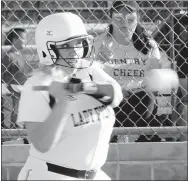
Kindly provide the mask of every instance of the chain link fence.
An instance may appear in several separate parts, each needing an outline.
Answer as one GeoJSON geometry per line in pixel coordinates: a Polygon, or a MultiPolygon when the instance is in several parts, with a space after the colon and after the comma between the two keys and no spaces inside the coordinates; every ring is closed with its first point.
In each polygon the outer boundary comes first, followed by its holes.
{"type": "MultiPolygon", "coordinates": [[[[32,71],[40,67],[35,45],[34,34],[37,23],[44,17],[50,14],[68,11],[79,15],[83,20],[86,26],[88,33],[96,37],[108,31],[108,27],[111,21],[109,10],[113,1],[66,1],[62,0],[54,1],[19,1],[5,0],[1,2],[2,10],[2,63],[2,88],[10,91],[8,95],[2,95],[1,114],[1,118],[2,139],[3,143],[21,138],[28,137],[25,129],[20,127],[16,124],[17,110],[20,94],[10,86],[10,84],[23,85],[32,71]],[[19,41],[23,42],[23,47],[18,47],[19,41]]],[[[157,100],[157,109],[151,120],[145,126],[140,126],[135,122],[139,121],[130,119],[131,112],[124,114],[127,119],[134,124],[127,126],[121,122],[118,127],[115,127],[112,137],[119,134],[118,142],[133,142],[137,140],[140,135],[145,135],[150,141],[157,135],[164,141],[183,141],[187,140],[187,79],[188,63],[186,50],[188,50],[188,18],[187,13],[188,1],[137,1],[139,5],[140,22],[147,31],[154,39],[158,43],[161,56],[161,68],[171,68],[177,71],[180,81],[180,88],[176,91],[169,90],[165,92],[157,92],[155,99],[157,100]],[[157,124],[152,127],[151,121],[154,120],[157,124]]]]}

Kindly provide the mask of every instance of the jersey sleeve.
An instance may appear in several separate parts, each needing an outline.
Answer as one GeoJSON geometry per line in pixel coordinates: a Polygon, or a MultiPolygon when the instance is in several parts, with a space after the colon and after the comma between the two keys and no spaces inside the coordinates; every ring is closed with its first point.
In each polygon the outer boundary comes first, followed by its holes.
{"type": "Polygon", "coordinates": [[[111,77],[105,72],[102,69],[98,64],[94,64],[92,68],[92,72],[93,80],[94,81],[97,83],[105,83],[103,82],[110,83],[112,85],[114,93],[114,96],[112,101],[111,104],[113,107],[117,107],[119,105],[123,98],[121,86],[118,84],[116,80],[111,77]]]}
{"type": "Polygon", "coordinates": [[[19,102],[17,124],[21,125],[25,122],[44,122],[47,118],[51,112],[51,109],[49,105],[48,100],[40,91],[33,91],[31,87],[32,86],[28,86],[28,82],[25,83],[24,88],[21,94],[20,100],[19,102]]]}

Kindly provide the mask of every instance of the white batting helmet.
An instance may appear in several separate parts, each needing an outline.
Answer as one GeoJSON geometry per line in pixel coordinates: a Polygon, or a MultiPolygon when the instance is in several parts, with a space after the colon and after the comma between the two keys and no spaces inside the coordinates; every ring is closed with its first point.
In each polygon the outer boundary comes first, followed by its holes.
{"type": "MultiPolygon", "coordinates": [[[[65,60],[67,58],[63,57],[59,57],[57,53],[58,53],[58,49],[54,50],[53,45],[59,45],[64,44],[72,40],[79,39],[83,39],[83,45],[84,51],[82,59],[83,58],[89,58],[91,54],[93,47],[93,37],[87,33],[85,26],[83,22],[80,17],[72,13],[68,12],[64,12],[62,13],[58,13],[50,15],[42,19],[37,26],[35,34],[35,39],[37,50],[41,64],[48,65],[55,64],[57,58],[61,58],[65,60]]],[[[71,67],[68,63],[67,62],[67,67],[71,67]]],[[[89,65],[92,65],[92,60],[91,62],[89,65]]]]}

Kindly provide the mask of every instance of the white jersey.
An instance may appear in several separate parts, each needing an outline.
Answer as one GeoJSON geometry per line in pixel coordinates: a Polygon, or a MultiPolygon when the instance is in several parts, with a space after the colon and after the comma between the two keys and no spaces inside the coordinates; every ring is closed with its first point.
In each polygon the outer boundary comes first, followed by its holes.
{"type": "MultiPolygon", "coordinates": [[[[111,105],[106,106],[96,99],[88,95],[81,93],[75,94],[69,94],[69,107],[68,111],[69,117],[66,123],[60,139],[54,148],[45,153],[41,153],[35,149],[31,143],[30,155],[41,160],[65,167],[81,170],[99,169],[105,162],[107,157],[109,140],[113,129],[113,125],[115,121],[115,117],[113,109],[111,105]]],[[[18,123],[25,122],[25,121],[32,122],[43,122],[47,118],[51,111],[49,104],[49,96],[48,92],[33,91],[29,91],[29,93],[23,92],[21,96],[19,108],[18,123]]],[[[117,96],[119,91],[121,91],[121,89],[117,82],[101,70],[89,67],[92,71],[93,80],[96,81],[104,80],[113,82],[117,96]]],[[[26,83],[26,85],[49,85],[51,81],[47,81],[44,79],[44,75],[37,75],[30,78],[26,83]]],[[[91,80],[88,73],[88,69],[84,69],[77,72],[76,75],[77,77],[87,81],[91,80]]]]}
{"type": "Polygon", "coordinates": [[[106,61],[107,61],[104,65],[104,71],[106,72],[116,80],[120,83],[119,84],[123,86],[128,84],[128,83],[133,81],[138,83],[138,82],[142,81],[145,75],[145,72],[150,69],[155,67],[156,69],[158,62],[159,64],[160,54],[157,45],[154,40],[150,40],[154,48],[146,55],[140,52],[131,44],[127,46],[120,45],[117,41],[115,41],[112,37],[105,34],[100,35],[102,36],[97,37],[95,41],[96,59],[101,60],[102,55],[107,55],[106,61]]]}

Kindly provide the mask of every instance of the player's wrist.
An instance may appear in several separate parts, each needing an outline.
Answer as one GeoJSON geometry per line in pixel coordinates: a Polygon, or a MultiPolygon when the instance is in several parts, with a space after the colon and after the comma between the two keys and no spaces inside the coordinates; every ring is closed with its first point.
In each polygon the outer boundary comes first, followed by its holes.
{"type": "Polygon", "coordinates": [[[98,90],[98,85],[94,82],[83,82],[83,83],[82,87],[84,92],[88,94],[97,94],[98,90]]]}

